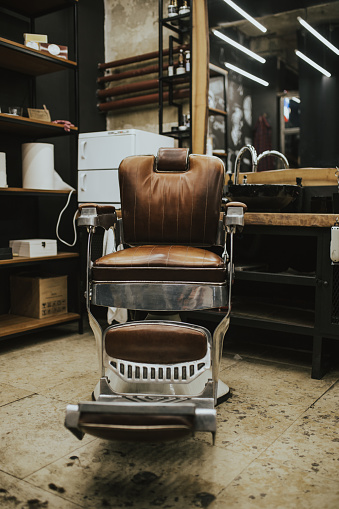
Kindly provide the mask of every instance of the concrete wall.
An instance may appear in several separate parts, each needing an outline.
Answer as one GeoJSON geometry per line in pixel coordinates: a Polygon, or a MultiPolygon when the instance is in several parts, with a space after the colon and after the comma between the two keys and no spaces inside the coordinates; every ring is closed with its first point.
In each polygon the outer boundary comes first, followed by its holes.
{"type": "MultiPolygon", "coordinates": [[[[158,50],[158,0],[150,0],[105,0],[105,61],[107,62],[158,50]]],[[[158,133],[158,104],[141,107],[107,112],[107,130],[134,128],[158,133]]],[[[144,80],[158,77],[156,75],[148,75],[140,79],[144,80]]],[[[142,65],[149,65],[157,62],[153,61],[142,65]]],[[[118,86],[124,82],[116,82],[118,86]]]]}
{"type": "MultiPolygon", "coordinates": [[[[115,61],[124,58],[151,52],[158,51],[158,20],[159,16],[158,5],[158,0],[105,0],[105,62],[115,61]]],[[[126,129],[131,128],[144,130],[155,133],[159,133],[158,118],[158,103],[119,110],[111,111],[106,114],[106,130],[126,129]]],[[[177,110],[165,108],[163,131],[170,130],[172,125],[177,125],[177,110]]],[[[137,77],[134,81],[141,81],[158,78],[158,73],[137,77]]],[[[157,64],[157,60],[142,62],[135,67],[142,67],[157,64]]],[[[167,31],[164,29],[164,48],[168,47],[167,31]]],[[[129,80],[116,82],[109,86],[130,83],[134,80],[129,80]]],[[[164,14],[166,14],[168,2],[164,0],[164,14]]],[[[122,70],[129,70],[132,66],[122,68],[122,70]]],[[[153,93],[158,91],[149,91],[153,93]]]]}

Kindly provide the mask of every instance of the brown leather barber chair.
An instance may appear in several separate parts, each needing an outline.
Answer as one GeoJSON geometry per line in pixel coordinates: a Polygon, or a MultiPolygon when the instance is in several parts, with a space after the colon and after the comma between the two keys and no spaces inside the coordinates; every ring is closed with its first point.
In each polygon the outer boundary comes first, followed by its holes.
{"type": "Polygon", "coordinates": [[[229,324],[232,271],[233,234],[237,228],[242,228],[245,205],[238,203],[227,203],[225,216],[220,220],[222,193],[225,176],[224,165],[219,158],[202,155],[189,155],[186,149],[167,149],[160,149],[157,156],[131,156],[122,161],[119,168],[122,219],[117,220],[114,207],[89,204],[81,207],[78,225],[88,226],[88,260],[86,297],[89,320],[96,339],[100,369],[100,379],[93,393],[93,401],[67,406],[65,426],[80,439],[86,433],[103,438],[115,440],[170,440],[191,436],[195,431],[216,432],[216,405],[230,390],[218,377],[224,337],[229,324]],[[114,228],[116,236],[125,248],[91,262],[91,242],[97,227],[114,228]],[[180,313],[228,306],[228,311],[212,335],[205,327],[183,322],[180,313]],[[109,326],[103,331],[92,312],[93,306],[124,308],[132,311],[131,316],[143,313],[143,319],[131,319],[125,323],[109,326]],[[211,246],[221,246],[223,250],[221,257],[211,250],[211,246]],[[229,256],[226,250],[226,233],[230,233],[229,256]]]}

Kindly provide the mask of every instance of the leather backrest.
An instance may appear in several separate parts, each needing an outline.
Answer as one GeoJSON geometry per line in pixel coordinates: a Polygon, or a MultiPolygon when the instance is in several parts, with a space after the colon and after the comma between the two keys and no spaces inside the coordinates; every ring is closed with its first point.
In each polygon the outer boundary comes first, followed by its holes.
{"type": "Polygon", "coordinates": [[[224,183],[224,165],[220,159],[212,156],[196,155],[185,156],[183,149],[161,149],[158,160],[153,155],[147,156],[134,156],[128,157],[121,162],[119,169],[119,178],[125,243],[130,245],[143,244],[184,244],[202,246],[210,246],[215,244],[221,207],[222,190],[224,183]]]}

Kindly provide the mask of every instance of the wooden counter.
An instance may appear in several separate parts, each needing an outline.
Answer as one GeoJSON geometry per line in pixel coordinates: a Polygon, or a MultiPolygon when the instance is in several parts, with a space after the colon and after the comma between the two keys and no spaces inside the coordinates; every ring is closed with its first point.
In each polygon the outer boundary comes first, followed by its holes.
{"type": "Polygon", "coordinates": [[[337,219],[339,222],[339,214],[323,214],[301,213],[265,213],[245,212],[245,225],[256,225],[279,226],[291,226],[314,227],[330,227],[334,225],[337,219]]]}

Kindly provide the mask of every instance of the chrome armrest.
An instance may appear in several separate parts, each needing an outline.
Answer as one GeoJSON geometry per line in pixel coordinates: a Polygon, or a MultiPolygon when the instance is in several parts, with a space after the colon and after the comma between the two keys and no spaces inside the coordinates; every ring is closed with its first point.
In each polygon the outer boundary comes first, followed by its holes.
{"type": "Polygon", "coordinates": [[[111,227],[115,225],[117,221],[117,217],[115,207],[110,205],[99,205],[91,203],[87,203],[89,204],[84,204],[79,207],[78,212],[77,222],[78,226],[94,227],[101,227],[107,230],[111,227]]]}
{"type": "Polygon", "coordinates": [[[226,204],[226,213],[224,217],[224,223],[227,231],[231,231],[231,230],[235,231],[237,228],[241,231],[244,225],[244,213],[248,207],[244,203],[238,202],[230,202],[226,204]]]}

